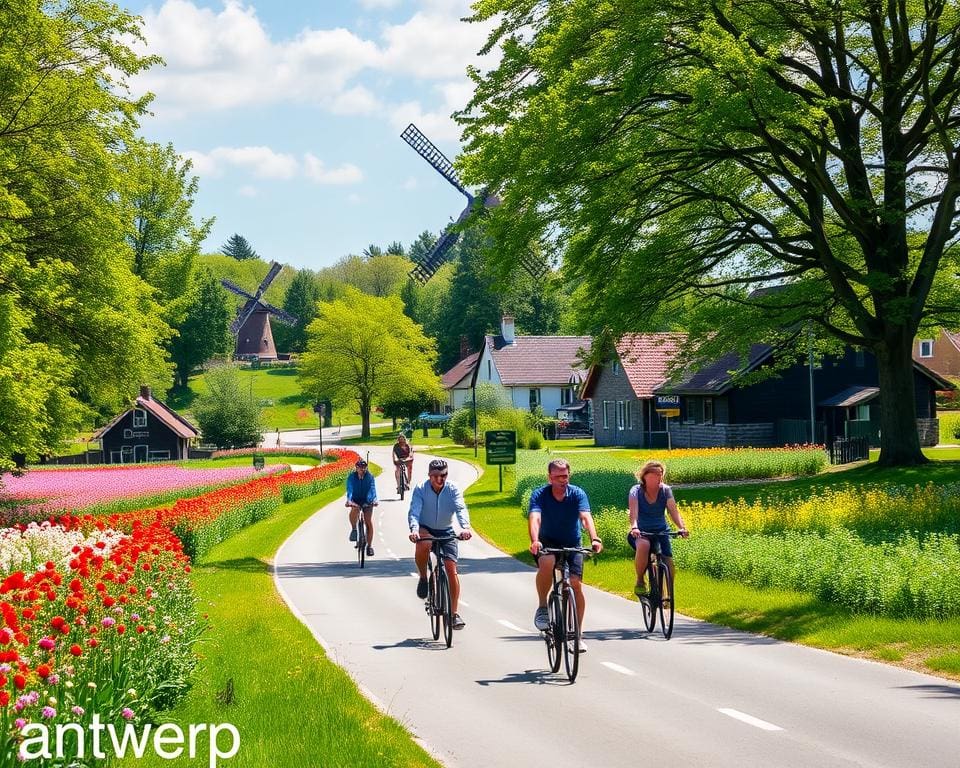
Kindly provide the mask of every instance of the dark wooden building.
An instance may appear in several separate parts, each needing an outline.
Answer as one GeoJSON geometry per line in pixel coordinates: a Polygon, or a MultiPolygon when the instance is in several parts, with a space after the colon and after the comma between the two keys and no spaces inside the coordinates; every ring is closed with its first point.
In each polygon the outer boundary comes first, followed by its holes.
{"type": "MultiPolygon", "coordinates": [[[[848,348],[842,356],[826,356],[812,370],[815,429],[811,435],[811,370],[806,360],[800,360],[774,376],[749,385],[740,385],[744,376],[774,363],[774,349],[766,345],[753,345],[745,365],[735,353],[724,356],[677,382],[666,382],[671,345],[655,339],[663,334],[636,334],[617,345],[617,357],[605,366],[595,366],[589,373],[584,395],[594,399],[594,434],[598,445],[666,447],[668,431],[670,447],[745,446],[771,446],[809,442],[830,443],[834,438],[867,436],[873,446],[879,443],[879,379],[876,361],[870,352],[848,348]],[[667,420],[658,410],[658,396],[673,396],[678,413],[667,420]],[[661,376],[661,381],[649,387],[649,379],[661,376]],[[648,378],[646,387],[639,386],[644,372],[648,378]]],[[[919,362],[914,362],[915,401],[913,405],[922,446],[936,445],[939,436],[935,392],[954,385],[919,362]]]]}
{"type": "Polygon", "coordinates": [[[141,387],[141,394],[137,397],[134,406],[120,414],[96,433],[92,438],[101,441],[103,463],[135,463],[151,461],[187,459],[190,444],[200,434],[196,428],[161,401],[153,398],[149,387],[141,387]]]}

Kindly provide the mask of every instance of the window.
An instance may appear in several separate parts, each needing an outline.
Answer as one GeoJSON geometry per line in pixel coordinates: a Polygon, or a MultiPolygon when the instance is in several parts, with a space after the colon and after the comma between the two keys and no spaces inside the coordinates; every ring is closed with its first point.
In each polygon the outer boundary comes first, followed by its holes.
{"type": "Polygon", "coordinates": [[[704,398],[696,397],[688,397],[686,400],[686,409],[684,423],[690,423],[692,424],[704,422],[704,398]]]}
{"type": "Polygon", "coordinates": [[[568,405],[574,401],[574,391],[573,387],[566,387],[561,390],[561,405],[568,405]]]}
{"type": "Polygon", "coordinates": [[[621,365],[619,359],[615,359],[612,363],[612,372],[614,376],[619,376],[621,371],[621,365]]]}
{"type": "Polygon", "coordinates": [[[142,428],[147,426],[147,414],[145,410],[139,409],[134,409],[133,414],[133,428],[142,428]]]}
{"type": "Polygon", "coordinates": [[[487,364],[487,376],[488,380],[492,380],[492,361],[488,359],[487,364]]]}
{"type": "Polygon", "coordinates": [[[123,438],[126,439],[132,439],[133,437],[133,430],[131,429],[124,429],[123,432],[123,438]]]}
{"type": "Polygon", "coordinates": [[[625,401],[625,429],[629,430],[633,430],[632,419],[632,414],[631,401],[627,400],[629,401],[625,401]]]}
{"type": "Polygon", "coordinates": [[[932,339],[920,340],[920,345],[919,356],[922,358],[929,358],[933,357],[933,346],[934,340],[932,339]]]}
{"type": "Polygon", "coordinates": [[[861,368],[865,367],[865,351],[861,348],[857,348],[855,351],[855,364],[857,368],[861,368]]]}
{"type": "Polygon", "coordinates": [[[624,422],[625,418],[624,407],[624,401],[616,401],[617,413],[617,427],[618,431],[624,430],[624,422]]]}
{"type": "Polygon", "coordinates": [[[541,392],[539,388],[529,388],[529,407],[531,411],[541,404],[541,400],[540,396],[541,392]]]}
{"type": "Polygon", "coordinates": [[[703,423],[708,424],[713,424],[713,401],[710,397],[703,400],[703,423]]]}
{"type": "Polygon", "coordinates": [[[865,404],[856,406],[854,420],[861,421],[869,421],[870,419],[869,404],[865,404]]]}
{"type": "Polygon", "coordinates": [[[602,404],[603,428],[605,430],[609,429],[610,422],[609,413],[609,406],[612,404],[611,401],[603,401],[602,404]]]}

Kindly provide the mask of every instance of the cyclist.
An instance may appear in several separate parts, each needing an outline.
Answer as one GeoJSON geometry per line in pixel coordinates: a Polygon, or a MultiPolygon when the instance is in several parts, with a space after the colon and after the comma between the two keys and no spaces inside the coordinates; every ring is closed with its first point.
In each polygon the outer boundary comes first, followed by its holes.
{"type": "Polygon", "coordinates": [[[658,534],[662,556],[667,564],[671,577],[675,576],[670,535],[666,535],[669,529],[666,520],[667,512],[683,538],[689,537],[689,533],[679,512],[671,487],[663,483],[665,475],[665,466],[661,461],[651,460],[643,464],[638,474],[639,483],[630,489],[628,499],[630,530],[626,539],[635,552],[636,583],[634,591],[638,597],[648,595],[648,587],[644,581],[650,550],[650,540],[640,536],[640,530],[658,534]]]}
{"type": "MultiPolygon", "coordinates": [[[[529,508],[528,527],[531,544],[530,549],[537,563],[536,587],[539,601],[533,622],[537,629],[543,631],[549,628],[547,601],[552,584],[555,561],[555,555],[540,555],[542,548],[581,547],[582,528],[586,527],[591,539],[591,548],[596,554],[603,550],[602,541],[598,536],[586,493],[577,486],[569,484],[570,466],[565,459],[554,459],[548,465],[549,483],[535,490],[531,496],[529,508]]],[[[578,553],[569,558],[571,584],[575,594],[580,627],[582,628],[585,610],[585,601],[582,589],[583,555],[578,553]]],[[[581,653],[587,649],[581,641],[580,647],[581,653]]]]}
{"type": "Polygon", "coordinates": [[[408,488],[412,485],[413,448],[408,441],[404,433],[400,432],[392,449],[393,460],[394,462],[397,491],[398,495],[400,491],[400,467],[402,463],[406,465],[407,472],[408,488]]]}
{"type": "Polygon", "coordinates": [[[349,514],[350,528],[349,541],[357,542],[357,522],[362,509],[367,533],[367,543],[366,556],[370,557],[374,556],[374,549],[371,543],[374,537],[373,507],[378,504],[378,500],[374,478],[368,471],[368,462],[361,458],[355,463],[355,471],[348,475],[346,483],[346,505],[350,510],[349,514]]]}
{"type": "MultiPolygon", "coordinates": [[[[431,543],[419,540],[423,536],[438,537],[454,535],[452,522],[455,515],[462,530],[459,538],[466,540],[472,537],[468,511],[461,491],[454,483],[447,481],[448,465],[444,459],[434,459],[429,463],[427,480],[414,488],[408,516],[411,542],[416,543],[415,561],[420,576],[416,591],[418,598],[425,599],[428,593],[427,566],[431,543]]],[[[457,611],[460,589],[457,570],[458,552],[457,539],[442,544],[441,555],[450,586],[453,616],[452,629],[464,629],[465,623],[457,611]]]]}

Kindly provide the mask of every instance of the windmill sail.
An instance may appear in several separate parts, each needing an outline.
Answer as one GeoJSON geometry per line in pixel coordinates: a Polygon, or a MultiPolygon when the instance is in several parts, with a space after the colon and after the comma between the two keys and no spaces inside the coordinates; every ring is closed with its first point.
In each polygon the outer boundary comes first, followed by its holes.
{"type": "Polygon", "coordinates": [[[235,357],[240,358],[254,357],[263,360],[275,359],[277,354],[270,325],[271,317],[289,325],[295,325],[300,321],[295,316],[264,301],[262,297],[282,269],[282,265],[272,261],[269,270],[253,295],[226,279],[221,279],[221,283],[225,289],[246,299],[230,326],[230,331],[235,337],[235,357]]]}

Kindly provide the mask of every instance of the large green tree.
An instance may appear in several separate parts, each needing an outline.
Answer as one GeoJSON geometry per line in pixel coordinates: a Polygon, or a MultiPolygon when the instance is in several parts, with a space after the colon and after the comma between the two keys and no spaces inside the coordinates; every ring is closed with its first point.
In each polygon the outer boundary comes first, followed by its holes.
{"type": "Polygon", "coordinates": [[[204,376],[207,392],[196,400],[193,406],[193,412],[205,443],[212,444],[222,448],[257,446],[262,438],[261,410],[250,388],[242,386],[237,367],[230,365],[223,365],[211,369],[204,376]]]}
{"type": "Polygon", "coordinates": [[[131,99],[124,87],[127,79],[156,61],[137,54],[129,44],[141,38],[138,19],[108,2],[81,0],[69,3],[38,3],[31,0],[11,0],[0,4],[0,196],[0,346],[0,458],[22,453],[28,460],[59,447],[94,410],[107,414],[129,400],[142,383],[161,388],[168,384],[170,370],[162,351],[170,332],[150,287],[132,272],[122,198],[123,191],[119,155],[133,143],[137,117],[145,111],[149,99],[131,99]]]}
{"type": "Polygon", "coordinates": [[[258,253],[252,247],[247,239],[238,233],[234,233],[221,248],[220,252],[224,255],[239,261],[243,261],[260,258],[258,253]]]}
{"type": "Polygon", "coordinates": [[[382,399],[398,400],[401,396],[426,393],[436,400],[443,396],[439,379],[432,369],[436,355],[433,342],[424,335],[421,328],[404,315],[402,302],[397,296],[375,298],[349,286],[340,300],[320,304],[317,318],[309,325],[307,350],[301,358],[300,377],[303,388],[317,401],[328,399],[339,406],[355,403],[362,419],[362,438],[370,437],[370,408],[382,399]]]}
{"type": "Polygon", "coordinates": [[[186,387],[192,370],[216,355],[230,351],[233,343],[228,328],[232,317],[223,288],[207,269],[198,269],[188,291],[172,305],[178,321],[173,324],[178,334],[171,340],[171,356],[174,362],[177,386],[186,387]]]}
{"type": "Polygon", "coordinates": [[[614,331],[642,328],[646,317],[670,300],[692,293],[703,307],[727,306],[728,315],[746,310],[754,321],[750,338],[731,339],[725,323],[709,338],[718,344],[770,340],[807,322],[840,341],[872,350],[879,362],[882,464],[923,463],[915,422],[911,343],[922,322],[958,322],[957,198],[960,191],[960,15],[955,2],[903,0],[758,0],[749,3],[701,0],[576,0],[569,2],[478,0],[475,20],[499,19],[488,44],[504,51],[499,66],[485,74],[474,70],[475,96],[462,117],[469,146],[463,165],[468,182],[495,186],[503,204],[491,212],[490,231],[503,257],[533,242],[552,243],[562,250],[568,276],[582,284],[592,312],[614,331]],[[785,286],[777,291],[752,291],[774,284],[785,286]]]}
{"type": "Polygon", "coordinates": [[[283,352],[303,352],[306,347],[307,328],[317,314],[317,302],[323,297],[326,301],[334,298],[330,293],[332,287],[329,283],[322,285],[311,271],[303,269],[297,272],[285,293],[282,308],[298,319],[297,325],[291,326],[276,323],[272,326],[277,349],[283,352]]]}

